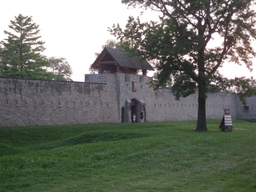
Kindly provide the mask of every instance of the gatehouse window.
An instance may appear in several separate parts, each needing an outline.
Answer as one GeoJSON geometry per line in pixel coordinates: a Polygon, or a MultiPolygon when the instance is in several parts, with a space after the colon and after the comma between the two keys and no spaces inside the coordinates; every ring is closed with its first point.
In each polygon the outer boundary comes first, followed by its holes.
{"type": "Polygon", "coordinates": [[[244,106],[244,112],[249,112],[249,106],[245,105],[247,106],[244,106]]]}
{"type": "Polygon", "coordinates": [[[134,81],[132,81],[132,91],[135,92],[137,91],[136,86],[136,82],[134,81]]]}

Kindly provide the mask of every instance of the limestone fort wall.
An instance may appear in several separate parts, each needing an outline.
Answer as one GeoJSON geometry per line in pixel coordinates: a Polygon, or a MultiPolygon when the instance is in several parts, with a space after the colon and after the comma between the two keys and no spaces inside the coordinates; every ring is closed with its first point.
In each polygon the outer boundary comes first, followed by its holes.
{"type": "Polygon", "coordinates": [[[117,114],[117,108],[115,100],[116,95],[111,84],[107,85],[103,83],[64,82],[58,81],[50,81],[30,80],[16,79],[0,78],[0,126],[13,126],[19,125],[23,126],[28,125],[41,125],[64,124],[77,124],[109,122],[118,122],[118,117],[112,114],[117,114]]]}
{"type": "MultiPolygon", "coordinates": [[[[46,81],[40,80],[15,79],[9,78],[0,78],[0,126],[12,126],[45,125],[80,124],[117,122],[131,122],[131,104],[132,100],[137,101],[136,116],[143,109],[145,116],[145,121],[149,122],[160,121],[170,121],[193,120],[197,119],[197,93],[176,101],[174,97],[169,89],[159,89],[155,91],[148,85],[149,77],[144,76],[117,73],[113,74],[103,74],[97,75],[95,74],[85,75],[85,82],[46,81]]],[[[256,97],[248,98],[246,106],[241,103],[237,95],[224,93],[215,93],[209,95],[207,99],[207,119],[221,119],[223,115],[223,108],[229,108],[233,119],[256,119],[256,97]]]]}
{"type": "MultiPolygon", "coordinates": [[[[127,78],[125,74],[119,74],[118,76],[120,84],[120,103],[119,108],[125,105],[125,101],[130,99],[136,99],[144,103],[145,103],[145,107],[147,116],[147,122],[162,121],[172,121],[189,120],[193,120],[197,119],[198,97],[196,93],[185,98],[181,98],[177,101],[173,95],[170,89],[159,89],[155,91],[146,83],[151,79],[148,77],[139,76],[135,75],[131,75],[127,78]],[[132,82],[136,82],[136,92],[132,92],[132,82]]],[[[217,93],[209,94],[206,105],[207,119],[215,119],[222,118],[224,112],[223,108],[229,108],[233,117],[233,118],[237,118],[237,102],[240,102],[235,94],[217,93]]],[[[241,103],[241,107],[243,107],[241,103]]]]}

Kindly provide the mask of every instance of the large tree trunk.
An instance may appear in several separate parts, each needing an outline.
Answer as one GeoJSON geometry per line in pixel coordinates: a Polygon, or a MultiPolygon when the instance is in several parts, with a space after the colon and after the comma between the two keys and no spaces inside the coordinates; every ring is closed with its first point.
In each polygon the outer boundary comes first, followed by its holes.
{"type": "MultiPolygon", "coordinates": [[[[201,48],[199,49],[198,56],[198,65],[199,73],[198,78],[199,76],[198,83],[198,111],[197,124],[196,131],[207,131],[206,120],[206,104],[207,86],[207,79],[205,75],[205,67],[204,56],[205,42],[203,38],[204,30],[202,27],[199,27],[199,45],[201,48]]],[[[199,21],[199,26],[201,26],[201,24],[199,21]]]]}
{"type": "Polygon", "coordinates": [[[198,111],[197,124],[196,131],[207,131],[206,120],[206,97],[201,95],[203,95],[199,90],[198,101],[198,111]]]}

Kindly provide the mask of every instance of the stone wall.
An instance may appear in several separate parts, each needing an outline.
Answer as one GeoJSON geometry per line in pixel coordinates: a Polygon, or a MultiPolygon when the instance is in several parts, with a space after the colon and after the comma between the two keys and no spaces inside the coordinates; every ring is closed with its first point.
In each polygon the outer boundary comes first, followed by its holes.
{"type": "Polygon", "coordinates": [[[251,97],[246,99],[246,104],[244,105],[240,102],[238,96],[237,99],[237,118],[240,119],[256,119],[256,96],[251,97]]]}
{"type": "Polygon", "coordinates": [[[82,124],[99,122],[118,122],[118,117],[116,116],[118,109],[116,103],[116,94],[111,83],[110,85],[95,83],[69,82],[53,81],[28,80],[0,78],[0,126],[33,125],[68,124],[82,124]]]}
{"type": "MultiPolygon", "coordinates": [[[[177,101],[173,95],[170,89],[159,89],[155,91],[151,88],[149,86],[147,83],[151,78],[143,76],[131,75],[119,74],[118,76],[120,84],[120,103],[119,108],[124,107],[127,100],[135,99],[145,104],[145,108],[147,116],[146,120],[149,122],[160,121],[174,121],[189,120],[193,120],[197,119],[198,97],[196,93],[185,98],[181,98],[177,101]],[[136,82],[136,92],[132,92],[132,82],[136,82]]],[[[206,106],[207,118],[210,119],[215,119],[222,118],[224,112],[223,108],[229,108],[233,117],[236,118],[237,114],[236,115],[237,101],[239,104],[239,100],[237,100],[237,95],[234,94],[218,93],[208,95],[206,106]]]]}
{"type": "MultiPolygon", "coordinates": [[[[170,121],[193,120],[197,119],[197,93],[176,101],[174,97],[169,89],[161,89],[154,91],[148,84],[150,77],[117,73],[115,74],[85,75],[85,82],[44,81],[38,80],[15,79],[7,78],[0,78],[0,126],[15,126],[65,124],[84,124],[91,123],[122,122],[131,122],[131,104],[132,100],[137,100],[136,112],[138,117],[141,110],[143,110],[146,122],[162,121],[170,121]]],[[[247,106],[244,106],[239,100],[238,96],[234,94],[218,93],[208,95],[206,107],[207,119],[221,119],[223,115],[223,108],[229,108],[233,119],[256,119],[256,97],[247,98],[247,106]]]]}

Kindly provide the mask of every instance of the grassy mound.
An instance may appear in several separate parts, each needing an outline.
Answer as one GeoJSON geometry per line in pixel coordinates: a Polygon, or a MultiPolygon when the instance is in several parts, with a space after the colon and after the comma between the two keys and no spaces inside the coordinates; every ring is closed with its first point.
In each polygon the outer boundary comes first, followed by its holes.
{"type": "Polygon", "coordinates": [[[233,132],[220,132],[218,128],[220,120],[209,120],[208,125],[209,132],[199,133],[194,131],[196,125],[196,121],[134,124],[106,124],[55,126],[15,127],[0,128],[0,191],[111,191],[231,191],[256,191],[256,166],[256,121],[245,121],[239,120],[233,121],[234,127],[233,132]]]}

